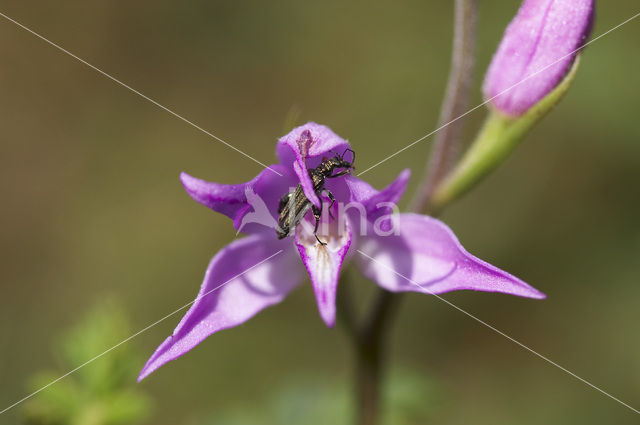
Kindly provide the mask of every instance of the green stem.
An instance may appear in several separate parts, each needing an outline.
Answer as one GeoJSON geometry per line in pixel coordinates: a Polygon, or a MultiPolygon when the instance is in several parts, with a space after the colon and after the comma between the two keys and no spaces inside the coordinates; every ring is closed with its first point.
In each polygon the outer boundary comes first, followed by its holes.
{"type": "MultiPolygon", "coordinates": [[[[462,123],[456,121],[458,107],[464,103],[464,86],[466,79],[455,74],[460,71],[456,66],[464,62],[455,61],[465,43],[454,43],[454,59],[441,119],[444,124],[451,123],[443,129],[430,163],[431,170],[426,176],[426,181],[421,192],[419,187],[410,209],[419,212],[429,211],[433,216],[471,188],[504,161],[535,124],[541,120],[564,96],[575,75],[579,62],[578,57],[564,80],[548,95],[520,117],[509,117],[492,108],[477,138],[462,159],[446,177],[442,178],[448,170],[462,123]],[[448,128],[456,123],[454,130],[448,128]]],[[[375,303],[362,328],[354,334],[356,348],[358,409],[356,422],[360,425],[375,425],[379,423],[379,405],[381,381],[383,376],[385,337],[401,297],[380,289],[375,303]]],[[[464,26],[472,26],[475,14],[475,0],[456,0],[456,38],[465,31],[464,26]]]]}
{"type": "MultiPolygon", "coordinates": [[[[474,60],[475,34],[476,0],[455,0],[453,56],[448,84],[441,112],[440,121],[441,125],[448,124],[438,136],[429,164],[432,171],[425,175],[425,189],[417,192],[409,210],[416,211],[427,211],[434,188],[449,169],[457,153],[457,145],[462,128],[462,120],[454,120],[460,116],[468,105],[469,91],[471,86],[474,60]]],[[[377,425],[380,421],[380,389],[384,375],[386,339],[391,323],[402,297],[380,289],[372,308],[356,337],[357,399],[357,425],[377,425]]]]}
{"type": "Polygon", "coordinates": [[[390,325],[402,297],[387,291],[380,290],[371,312],[368,316],[368,320],[359,332],[356,345],[357,389],[358,398],[357,403],[358,413],[357,424],[362,425],[374,425],[379,423],[381,382],[384,376],[385,354],[384,349],[390,325]]]}
{"type": "Polygon", "coordinates": [[[473,186],[474,182],[478,181],[488,174],[510,154],[517,144],[518,138],[508,136],[511,119],[496,111],[491,111],[475,141],[453,172],[436,191],[434,197],[434,203],[439,209],[451,202],[473,186]]]}
{"type": "Polygon", "coordinates": [[[571,69],[560,84],[544,98],[520,117],[508,117],[492,107],[482,128],[470,148],[455,168],[440,184],[435,190],[432,200],[432,206],[435,211],[440,210],[468,191],[499,166],[532,129],[563,97],[574,79],[579,63],[579,57],[576,57],[571,69]]]}

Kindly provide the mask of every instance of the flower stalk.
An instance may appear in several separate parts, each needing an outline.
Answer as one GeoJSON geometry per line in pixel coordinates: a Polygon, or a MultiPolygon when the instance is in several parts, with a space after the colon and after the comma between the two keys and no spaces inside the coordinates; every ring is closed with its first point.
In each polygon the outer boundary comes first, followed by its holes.
{"type": "MultiPolygon", "coordinates": [[[[438,126],[446,126],[437,134],[422,183],[418,188],[408,210],[419,213],[427,213],[430,209],[431,198],[437,185],[450,169],[458,153],[463,124],[463,120],[455,120],[468,109],[475,59],[475,33],[477,9],[477,0],[456,0],[454,8],[454,31],[451,67],[438,126]]],[[[381,381],[384,377],[385,344],[389,328],[402,298],[401,294],[397,294],[381,289],[377,294],[372,309],[356,338],[357,396],[357,424],[362,425],[374,425],[378,423],[381,381]]]]}
{"type": "Polygon", "coordinates": [[[538,122],[556,106],[566,93],[575,77],[579,64],[579,56],[575,61],[567,74],[560,84],[545,97],[528,110],[523,116],[513,117],[503,113],[496,108],[491,107],[484,124],[471,146],[459,163],[434,191],[432,207],[434,211],[439,211],[468,191],[502,163],[512,152],[538,122]]]}
{"type": "Polygon", "coordinates": [[[402,298],[402,294],[397,294],[384,290],[379,290],[368,320],[362,328],[356,339],[356,362],[357,374],[356,381],[358,413],[357,421],[358,425],[374,425],[379,423],[380,399],[380,393],[381,383],[384,378],[386,353],[384,349],[391,324],[402,298]]]}
{"type": "Polygon", "coordinates": [[[474,76],[477,3],[476,0],[455,0],[453,48],[449,78],[441,109],[438,127],[442,129],[436,134],[423,181],[410,204],[409,210],[420,213],[428,213],[430,200],[437,184],[443,179],[454,163],[459,151],[460,141],[465,120],[457,119],[468,110],[471,90],[474,76]]]}

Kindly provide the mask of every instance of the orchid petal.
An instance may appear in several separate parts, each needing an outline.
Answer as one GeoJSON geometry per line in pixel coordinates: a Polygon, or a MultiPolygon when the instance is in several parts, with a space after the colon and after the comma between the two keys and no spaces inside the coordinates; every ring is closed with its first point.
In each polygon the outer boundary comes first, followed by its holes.
{"type": "Polygon", "coordinates": [[[382,237],[378,236],[362,238],[360,248],[363,254],[359,260],[363,274],[391,292],[412,291],[430,294],[437,294],[455,290],[473,290],[504,293],[531,298],[545,298],[544,294],[512,275],[471,255],[463,248],[450,228],[440,221],[430,217],[416,214],[399,214],[399,235],[382,237]]]}
{"type": "Polygon", "coordinates": [[[348,222],[342,218],[328,220],[324,214],[318,233],[318,238],[327,244],[322,246],[316,239],[310,220],[303,220],[296,229],[295,242],[303,262],[310,276],[311,283],[315,294],[320,315],[328,327],[333,327],[335,323],[336,311],[336,300],[339,272],[352,240],[352,234],[351,227],[348,222]]]}
{"type": "Polygon", "coordinates": [[[280,139],[277,144],[277,153],[281,164],[292,167],[298,178],[303,189],[305,195],[315,206],[320,207],[320,201],[315,192],[313,184],[309,176],[309,169],[315,167],[320,164],[323,156],[333,150],[340,153],[349,148],[348,142],[338,136],[328,127],[311,122],[292,130],[290,133],[280,139]]]}
{"type": "MultiPolygon", "coordinates": [[[[350,201],[354,204],[361,204],[364,208],[367,215],[367,219],[372,222],[383,216],[390,216],[393,211],[391,205],[397,203],[402,196],[405,190],[411,174],[409,169],[405,169],[385,188],[379,191],[364,181],[354,176],[346,175],[344,180],[350,192],[350,201]]],[[[389,226],[380,226],[384,230],[389,226]]]]}
{"type": "Polygon", "coordinates": [[[280,302],[303,278],[303,270],[295,253],[285,241],[280,241],[260,235],[252,235],[232,242],[214,256],[208,267],[198,296],[171,336],[162,343],[147,362],[138,378],[138,382],[164,364],[185,354],[213,333],[242,324],[264,308],[280,302]]]}
{"type": "Polygon", "coordinates": [[[230,185],[208,182],[191,176],[185,172],[181,173],[180,179],[189,196],[206,207],[230,217],[234,222],[235,229],[247,233],[254,233],[269,230],[276,227],[277,223],[276,209],[280,198],[296,185],[295,178],[288,168],[281,165],[275,164],[264,170],[252,180],[246,183],[230,185]],[[280,175],[271,170],[277,171],[280,175]]]}

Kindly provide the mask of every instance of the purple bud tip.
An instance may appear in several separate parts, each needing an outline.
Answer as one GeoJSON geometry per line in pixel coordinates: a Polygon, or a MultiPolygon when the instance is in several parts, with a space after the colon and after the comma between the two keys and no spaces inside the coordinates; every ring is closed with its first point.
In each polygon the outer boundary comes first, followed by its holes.
{"type": "Polygon", "coordinates": [[[562,80],[571,66],[577,54],[576,50],[586,42],[592,28],[595,5],[595,0],[524,0],[516,16],[507,28],[486,74],[483,89],[485,100],[489,101],[502,113],[512,116],[520,116],[553,90],[562,80]]]}

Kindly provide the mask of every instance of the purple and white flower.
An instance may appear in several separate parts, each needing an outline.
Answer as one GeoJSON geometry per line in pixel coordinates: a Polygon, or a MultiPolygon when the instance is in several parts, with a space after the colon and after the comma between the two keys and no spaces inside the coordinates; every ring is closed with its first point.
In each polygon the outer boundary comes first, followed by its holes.
{"type": "Polygon", "coordinates": [[[232,242],[215,255],[209,264],[198,296],[173,333],[160,345],[141,371],[138,380],[143,379],[164,364],[183,355],[213,333],[241,324],[263,309],[281,301],[309,275],[320,315],[329,328],[335,324],[337,288],[340,270],[345,261],[352,260],[366,276],[388,291],[410,291],[435,294],[464,289],[505,293],[530,298],[544,298],[544,294],[515,277],[471,255],[462,247],[453,233],[444,223],[431,217],[414,214],[399,214],[391,217],[392,206],[401,198],[409,178],[409,170],[403,170],[394,181],[381,191],[352,175],[327,180],[326,185],[339,203],[359,206],[342,210],[343,218],[330,219],[325,213],[319,236],[327,245],[319,245],[313,233],[313,227],[302,223],[296,227],[293,237],[278,240],[272,224],[276,222],[279,199],[300,183],[308,199],[316,205],[320,204],[307,171],[318,165],[326,156],[349,149],[349,144],[325,126],[309,123],[295,129],[277,142],[278,164],[271,165],[246,184],[228,185],[207,182],[183,173],[181,181],[189,195],[198,202],[232,219],[235,228],[249,235],[232,242]],[[256,220],[250,217],[268,211],[270,218],[256,220]],[[258,210],[252,197],[264,202],[258,210]],[[388,230],[397,225],[396,232],[388,230]]]}

